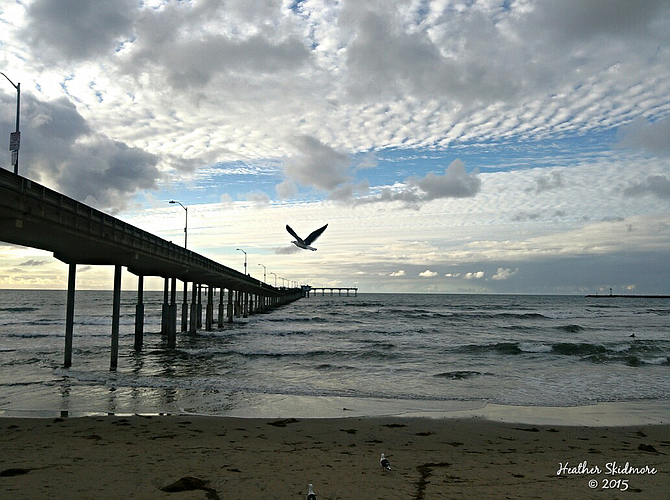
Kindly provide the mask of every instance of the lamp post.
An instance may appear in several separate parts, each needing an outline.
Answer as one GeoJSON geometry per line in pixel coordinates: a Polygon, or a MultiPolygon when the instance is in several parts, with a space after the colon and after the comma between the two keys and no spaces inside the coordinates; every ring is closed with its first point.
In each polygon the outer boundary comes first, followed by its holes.
{"type": "Polygon", "coordinates": [[[274,282],[275,289],[277,286],[277,276],[274,272],[270,272],[270,274],[274,275],[275,279],[275,284],[274,282]]]}
{"type": "Polygon", "coordinates": [[[184,247],[186,250],[187,246],[187,229],[188,211],[187,207],[186,207],[181,203],[178,201],[172,200],[168,202],[171,204],[179,204],[185,211],[185,218],[184,237],[185,235],[184,242],[184,247]]]}
{"type": "Polygon", "coordinates": [[[282,288],[285,288],[285,278],[281,277],[280,278],[282,281],[282,288]]]}
{"type": "Polygon", "coordinates": [[[244,274],[247,275],[247,252],[242,249],[238,248],[235,250],[240,251],[242,251],[243,252],[245,256],[244,267],[244,274]]]}
{"type": "Polygon", "coordinates": [[[14,84],[4,73],[0,72],[1,75],[4,76],[17,91],[17,100],[16,123],[16,131],[10,134],[10,150],[12,154],[11,162],[14,167],[14,174],[18,174],[19,161],[20,135],[19,125],[20,117],[20,83],[14,84]]]}
{"type": "Polygon", "coordinates": [[[263,266],[265,265],[259,263],[258,265],[263,267],[264,269],[263,281],[266,282],[266,266],[263,266]]]}

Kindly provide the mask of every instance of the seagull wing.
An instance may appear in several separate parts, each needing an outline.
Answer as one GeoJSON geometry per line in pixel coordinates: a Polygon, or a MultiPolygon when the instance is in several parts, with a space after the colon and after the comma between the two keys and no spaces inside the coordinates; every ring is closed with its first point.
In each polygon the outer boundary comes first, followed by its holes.
{"type": "MultiPolygon", "coordinates": [[[[303,243],[304,243],[303,241],[287,223],[286,228],[286,229],[298,242],[303,243]]],[[[311,238],[311,235],[310,236],[311,238]]]]}
{"type": "Polygon", "coordinates": [[[315,241],[325,230],[327,228],[328,224],[326,224],[326,225],[312,232],[305,240],[305,245],[309,245],[315,241]]]}

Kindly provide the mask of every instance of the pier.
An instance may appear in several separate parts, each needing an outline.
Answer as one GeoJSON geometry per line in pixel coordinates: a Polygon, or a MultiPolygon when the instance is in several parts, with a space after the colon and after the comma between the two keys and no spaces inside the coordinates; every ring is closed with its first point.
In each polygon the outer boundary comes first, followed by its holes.
{"type": "Polygon", "coordinates": [[[76,265],[114,265],[110,370],[116,369],[118,362],[121,280],[123,268],[138,277],[134,345],[137,350],[142,349],[144,312],[143,295],[144,276],[157,276],[164,279],[164,300],[162,310],[162,333],[167,336],[168,347],[175,347],[177,338],[177,305],[176,301],[177,281],[182,282],[184,291],[181,313],[180,331],[193,335],[202,327],[202,292],[206,291],[205,330],[212,330],[214,323],[213,290],[220,289],[217,319],[219,329],[224,325],[224,291],[227,291],[227,322],[232,323],[234,317],[245,317],[297,300],[303,296],[301,288],[276,288],[258,280],[170,242],[19,175],[0,168],[0,241],[53,252],[54,257],[68,265],[64,366],[71,367],[74,329],[76,265]],[[189,284],[191,288],[191,301],[189,306],[188,299],[189,284]]]}
{"type": "Polygon", "coordinates": [[[342,296],[342,290],[346,291],[346,296],[350,296],[350,291],[353,291],[353,296],[357,296],[358,287],[310,287],[308,286],[304,288],[306,296],[309,297],[312,292],[316,295],[319,290],[321,291],[321,295],[324,296],[326,295],[326,290],[328,290],[330,296],[334,296],[334,291],[337,290],[338,292],[338,296],[342,296]]]}

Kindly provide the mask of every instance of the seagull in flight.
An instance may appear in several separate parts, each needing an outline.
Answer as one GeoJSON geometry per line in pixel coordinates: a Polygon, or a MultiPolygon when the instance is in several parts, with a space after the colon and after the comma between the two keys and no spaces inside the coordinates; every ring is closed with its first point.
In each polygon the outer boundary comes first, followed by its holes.
{"type": "Polygon", "coordinates": [[[391,471],[391,466],[389,460],[386,458],[385,457],[384,453],[381,453],[380,464],[383,469],[391,471]]]}
{"type": "Polygon", "coordinates": [[[306,500],[317,500],[317,497],[313,490],[313,486],[312,484],[308,484],[308,494],[306,498],[306,500]]]}
{"type": "Polygon", "coordinates": [[[316,251],[317,249],[310,246],[325,230],[327,228],[328,224],[314,231],[306,238],[304,240],[298,236],[292,228],[287,224],[286,229],[296,240],[291,242],[299,248],[309,250],[316,251]]]}

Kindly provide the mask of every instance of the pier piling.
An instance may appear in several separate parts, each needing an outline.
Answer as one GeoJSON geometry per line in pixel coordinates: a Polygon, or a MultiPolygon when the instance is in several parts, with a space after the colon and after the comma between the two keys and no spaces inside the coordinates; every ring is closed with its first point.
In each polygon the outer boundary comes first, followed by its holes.
{"type": "Polygon", "coordinates": [[[186,332],[188,329],[188,281],[184,280],[184,287],[182,307],[181,324],[181,332],[186,332]]]}
{"type": "Polygon", "coordinates": [[[189,335],[195,335],[197,331],[197,284],[193,281],[192,291],[191,314],[190,318],[190,322],[189,335]]]}
{"type": "Polygon", "coordinates": [[[121,283],[122,266],[118,264],[114,266],[114,281],[113,300],[112,323],[111,346],[110,370],[116,370],[118,363],[119,330],[120,316],[121,283]]]}
{"type": "Polygon", "coordinates": [[[223,328],[224,318],[224,288],[220,288],[219,299],[218,313],[217,320],[217,324],[218,328],[223,328]]]}
{"type": "Polygon", "coordinates": [[[168,347],[172,348],[176,347],[177,310],[176,299],[176,278],[173,277],[171,280],[171,288],[170,299],[169,314],[168,337],[168,347]]]}
{"type": "Polygon", "coordinates": [[[206,315],[206,331],[212,331],[213,327],[213,287],[209,285],[207,294],[206,315]]]}
{"type": "Polygon", "coordinates": [[[135,329],[134,346],[135,350],[141,350],[143,345],[143,328],[144,314],[143,291],[143,283],[144,277],[140,274],[138,277],[138,283],[137,290],[138,294],[135,315],[135,329]]]}
{"type": "Polygon", "coordinates": [[[66,321],[65,344],[64,365],[65,369],[71,367],[72,361],[73,331],[74,311],[76,280],[76,263],[70,263],[68,270],[68,284],[66,310],[66,321]]]}

